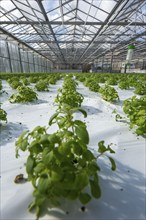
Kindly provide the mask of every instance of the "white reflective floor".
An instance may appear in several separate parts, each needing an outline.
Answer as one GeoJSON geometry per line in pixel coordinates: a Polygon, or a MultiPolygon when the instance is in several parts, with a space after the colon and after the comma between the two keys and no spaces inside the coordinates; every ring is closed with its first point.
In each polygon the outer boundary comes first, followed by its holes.
{"type": "MultiPolygon", "coordinates": [[[[55,208],[48,211],[48,213],[41,217],[42,220],[78,220],[82,219],[91,220],[95,219],[104,220],[119,220],[141,220],[146,218],[145,210],[146,204],[145,196],[146,192],[145,183],[145,166],[146,148],[145,139],[142,137],[138,137],[130,131],[127,123],[115,121],[115,117],[112,113],[113,109],[117,109],[118,113],[123,114],[121,106],[123,100],[133,95],[133,90],[123,90],[117,89],[121,100],[120,104],[111,104],[101,99],[100,95],[90,91],[79,82],[78,91],[85,96],[82,106],[88,113],[88,116],[85,120],[78,112],[75,117],[79,118],[86,121],[88,130],[90,135],[90,143],[89,147],[96,155],[97,147],[97,143],[101,140],[105,140],[106,145],[107,144],[113,143],[113,148],[116,152],[113,156],[117,165],[117,169],[115,172],[111,171],[109,161],[103,158],[98,160],[101,168],[100,174],[100,183],[102,191],[102,196],[99,200],[94,199],[87,205],[85,211],[81,211],[82,206],[79,201],[62,201],[62,205],[61,210],[55,208]]],[[[57,107],[54,103],[58,88],[62,86],[62,80],[59,80],[56,85],[49,85],[50,92],[38,92],[39,96],[39,100],[37,102],[30,104],[9,104],[8,97],[14,92],[4,80],[3,83],[3,89],[9,93],[1,95],[2,108],[8,113],[8,123],[1,126],[0,140],[1,144],[1,216],[1,220],[32,220],[36,219],[34,213],[30,213],[26,210],[28,205],[32,200],[32,194],[33,190],[31,183],[17,184],[14,183],[15,176],[22,173],[26,176],[25,168],[24,164],[27,157],[27,153],[21,153],[18,159],[15,158],[15,142],[21,133],[25,130],[32,130],[35,126],[40,125],[42,126],[47,125],[49,118],[55,111],[57,107]]],[[[57,128],[52,127],[52,132],[57,128]]]]}

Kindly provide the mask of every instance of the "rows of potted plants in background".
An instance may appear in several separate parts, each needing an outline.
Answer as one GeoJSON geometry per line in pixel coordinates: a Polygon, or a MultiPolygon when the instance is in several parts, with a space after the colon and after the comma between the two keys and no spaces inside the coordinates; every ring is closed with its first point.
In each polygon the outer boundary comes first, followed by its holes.
{"type": "MultiPolygon", "coordinates": [[[[135,133],[138,135],[141,135],[146,136],[146,96],[143,96],[139,98],[135,97],[137,96],[132,96],[132,97],[127,99],[123,101],[123,110],[126,115],[128,118],[130,129],[133,129],[131,128],[136,127],[135,133]]],[[[117,121],[121,121],[121,118],[123,121],[123,118],[125,119],[125,117],[123,117],[120,116],[117,121]]]]}
{"type": "MultiPolygon", "coordinates": [[[[89,136],[86,123],[75,118],[77,111],[87,118],[87,114],[85,110],[80,107],[84,98],[81,94],[76,91],[77,82],[69,76],[65,76],[63,86],[59,90],[55,100],[58,107],[55,113],[50,118],[48,122],[48,126],[38,126],[31,131],[24,131],[16,142],[16,157],[19,157],[19,150],[24,151],[28,151],[29,155],[26,162],[26,169],[28,176],[28,180],[31,181],[34,188],[33,195],[34,200],[32,202],[29,206],[29,210],[35,209],[37,218],[37,220],[42,213],[48,213],[48,204],[52,207],[61,205],[62,198],[65,199],[74,200],[79,199],[83,205],[87,204],[93,197],[98,199],[101,195],[101,192],[99,184],[99,177],[98,175],[100,168],[97,163],[97,159],[104,154],[106,156],[105,152],[114,153],[109,144],[106,148],[103,140],[99,142],[97,148],[98,152],[96,157],[88,148],[89,140],[89,136]],[[52,126],[56,125],[56,131],[52,133],[50,131],[52,126]]],[[[114,160],[111,157],[107,156],[111,163],[111,169],[115,171],[116,167],[114,160]]]]}
{"type": "MultiPolygon", "coordinates": [[[[141,135],[145,135],[146,131],[145,126],[145,121],[146,115],[144,105],[145,107],[146,85],[146,76],[143,74],[113,74],[109,73],[83,74],[68,74],[71,76],[75,75],[76,79],[80,81],[92,91],[100,93],[102,98],[107,101],[111,102],[120,101],[119,96],[116,90],[113,86],[117,85],[121,89],[133,89],[135,94],[143,97],[136,97],[137,101],[142,104],[140,104],[140,113],[138,113],[138,108],[133,108],[132,111],[139,116],[136,120],[131,118],[135,116],[130,116],[131,111],[130,114],[125,111],[125,104],[129,103],[128,101],[123,102],[123,110],[125,114],[127,114],[128,118],[127,120],[130,120],[130,128],[136,127],[136,134],[141,135]],[[142,118],[138,121],[139,117],[142,118]],[[142,129],[139,130],[140,126],[142,129]]],[[[56,74],[42,74],[41,76],[37,74],[10,74],[12,75],[7,74],[1,75],[1,79],[6,79],[12,88],[18,91],[10,96],[9,100],[11,103],[20,102],[29,102],[37,100],[38,96],[36,91],[49,91],[48,87],[50,83],[51,84],[55,84],[56,80],[60,79],[64,74],[54,73],[56,74]],[[33,83],[35,84],[34,89],[28,86],[33,83]]],[[[1,120],[6,121],[6,113],[1,107],[0,110],[1,120]]],[[[2,83],[0,83],[1,91],[2,89],[2,83]]],[[[131,98],[131,104],[134,98],[135,97],[131,98]]],[[[62,100],[66,97],[62,95],[62,100]]],[[[120,119],[119,115],[115,117],[120,119]]],[[[65,89],[62,93],[66,93],[65,89]]]]}
{"type": "Polygon", "coordinates": [[[23,76],[17,77],[19,76],[14,76],[10,78],[7,80],[9,84],[12,88],[17,90],[18,91],[10,96],[9,100],[11,103],[20,102],[31,102],[37,100],[38,97],[37,94],[32,88],[28,87],[29,84],[35,83],[34,89],[37,91],[49,91],[48,87],[50,82],[50,84],[55,84],[58,79],[60,79],[60,74],[54,75],[50,74],[52,75],[46,76],[47,75],[41,76],[30,76],[27,78],[26,78],[23,76]]]}
{"type": "MultiPolygon", "coordinates": [[[[111,86],[117,85],[121,89],[128,89],[131,87],[134,89],[134,93],[142,97],[138,97],[134,96],[126,100],[122,103],[123,112],[126,114],[127,118],[125,116],[124,119],[126,119],[128,123],[129,122],[130,129],[135,128],[135,132],[137,135],[141,135],[145,136],[146,134],[146,107],[145,109],[146,103],[146,76],[142,74],[143,75],[136,75],[114,74],[115,75],[107,74],[94,74],[86,75],[88,74],[82,75],[78,74],[77,73],[76,78],[80,81],[91,90],[91,91],[100,93],[102,98],[107,101],[111,102],[120,101],[118,93],[114,87],[111,86]],[[104,83],[104,85],[100,87],[99,83],[104,83]]],[[[118,114],[116,114],[116,120],[119,121],[123,120],[123,117],[118,114]]]]}
{"type": "MultiPolygon", "coordinates": [[[[5,110],[1,108],[2,103],[0,101],[0,122],[3,121],[7,122],[7,114],[5,110]]],[[[2,81],[0,78],[0,96],[3,92],[2,81]]]]}
{"type": "MultiPolygon", "coordinates": [[[[57,80],[61,79],[61,74],[57,73],[59,74],[50,74],[39,76],[35,74],[31,75],[32,74],[24,76],[26,75],[20,74],[18,77],[18,74],[5,74],[1,76],[0,82],[0,95],[1,95],[6,91],[3,91],[2,86],[2,81],[1,79],[6,79],[12,89],[16,90],[9,98],[9,102],[12,103],[26,103],[35,101],[39,98],[38,97],[37,91],[49,91],[48,87],[50,83],[51,84],[55,84],[57,80]],[[29,86],[33,83],[35,84],[34,89],[33,89],[29,86]]],[[[0,105],[0,121],[4,121],[7,122],[7,114],[5,110],[1,108],[2,104],[1,102],[0,105]]]]}
{"type": "MultiPolygon", "coordinates": [[[[84,83],[86,86],[86,82],[88,85],[91,81],[97,84],[102,83],[106,83],[106,85],[112,86],[116,85],[121,89],[126,89],[133,88],[135,93],[135,94],[142,95],[146,95],[146,75],[144,74],[124,74],[102,73],[98,73],[82,74],[78,73],[80,74],[75,74],[76,78],[80,81],[84,83]]],[[[97,92],[96,90],[95,92],[97,92]]]]}

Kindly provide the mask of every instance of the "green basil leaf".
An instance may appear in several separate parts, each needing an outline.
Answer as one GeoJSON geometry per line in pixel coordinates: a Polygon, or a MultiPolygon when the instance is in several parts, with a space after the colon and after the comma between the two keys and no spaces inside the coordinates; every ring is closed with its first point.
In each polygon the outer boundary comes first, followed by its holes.
{"type": "Polygon", "coordinates": [[[43,153],[42,162],[47,166],[53,161],[54,157],[53,151],[48,152],[50,153],[44,155],[43,153]]]}
{"type": "Polygon", "coordinates": [[[111,149],[111,148],[108,144],[108,149],[110,152],[111,153],[115,153],[115,151],[111,149]]]}
{"type": "Polygon", "coordinates": [[[98,151],[100,153],[105,153],[103,152],[107,151],[107,149],[104,145],[104,141],[103,140],[99,142],[98,145],[99,146],[98,151]]]}
{"type": "Polygon", "coordinates": [[[112,166],[111,167],[111,168],[114,172],[116,169],[116,164],[113,158],[109,157],[108,157],[110,161],[112,166]]]}
{"type": "Polygon", "coordinates": [[[76,155],[81,155],[82,153],[82,148],[78,143],[74,143],[73,146],[73,150],[76,155]]]}
{"type": "Polygon", "coordinates": [[[40,193],[46,193],[46,192],[49,188],[49,184],[50,182],[48,178],[46,178],[40,177],[38,182],[38,186],[37,187],[40,193]]]}
{"type": "Polygon", "coordinates": [[[83,152],[83,156],[84,160],[89,161],[93,160],[94,158],[95,160],[95,157],[91,151],[87,149],[83,152]]]}
{"type": "Polygon", "coordinates": [[[31,156],[30,155],[27,159],[26,168],[26,170],[28,174],[32,174],[33,172],[33,170],[35,162],[33,157],[31,156]]]}
{"type": "Polygon", "coordinates": [[[72,190],[68,192],[67,198],[73,200],[77,199],[78,197],[78,191],[76,190],[72,190]]]}
{"type": "Polygon", "coordinates": [[[99,166],[98,166],[96,161],[95,160],[91,161],[88,165],[88,168],[91,173],[93,174],[97,172],[97,171],[101,171],[100,170],[99,166]]]}
{"type": "Polygon", "coordinates": [[[57,112],[51,116],[49,121],[49,125],[52,125],[53,124],[53,120],[58,116],[59,112],[57,112]]]}
{"type": "Polygon", "coordinates": [[[61,153],[63,155],[68,155],[71,151],[71,147],[72,141],[70,141],[68,142],[63,143],[59,146],[58,150],[60,154],[61,153]]]}
{"type": "Polygon", "coordinates": [[[89,183],[88,174],[84,172],[81,173],[76,175],[75,183],[75,187],[81,190],[85,188],[88,184],[89,183]]]}
{"type": "Polygon", "coordinates": [[[90,184],[92,196],[96,198],[99,198],[101,195],[101,191],[99,186],[98,181],[92,180],[90,180],[90,184]]]}
{"type": "Polygon", "coordinates": [[[75,132],[77,136],[83,143],[88,144],[89,142],[89,135],[85,126],[84,127],[82,126],[80,127],[75,127],[75,132]]]}
{"type": "Polygon", "coordinates": [[[25,151],[29,143],[28,143],[27,139],[25,139],[21,142],[20,147],[20,149],[23,151],[25,151]]]}
{"type": "Polygon", "coordinates": [[[41,163],[37,164],[38,165],[34,168],[34,172],[38,174],[42,172],[43,170],[44,172],[45,166],[43,163],[41,163]]]}
{"type": "Polygon", "coordinates": [[[79,199],[82,204],[86,204],[91,200],[91,196],[89,194],[85,193],[81,193],[79,196],[79,199]]]}
{"type": "Polygon", "coordinates": [[[74,123],[74,125],[78,125],[80,127],[81,126],[86,127],[85,123],[79,120],[75,120],[74,123]]]}

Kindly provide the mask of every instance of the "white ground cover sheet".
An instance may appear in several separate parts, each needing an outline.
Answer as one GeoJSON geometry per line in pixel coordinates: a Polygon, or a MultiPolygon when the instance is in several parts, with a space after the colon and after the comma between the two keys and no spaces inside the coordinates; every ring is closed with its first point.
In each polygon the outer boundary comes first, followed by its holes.
{"type": "MultiPolygon", "coordinates": [[[[50,209],[47,214],[41,217],[42,220],[78,220],[82,219],[91,220],[95,219],[104,220],[141,220],[146,218],[146,188],[145,169],[146,150],[145,139],[142,137],[138,137],[129,129],[129,125],[124,122],[116,122],[115,117],[112,113],[113,109],[116,109],[118,113],[124,115],[121,107],[122,101],[134,95],[133,90],[121,90],[116,87],[120,97],[120,103],[112,104],[105,101],[100,97],[100,94],[92,92],[80,82],[77,90],[85,96],[82,106],[88,113],[88,116],[85,120],[80,113],[76,113],[75,117],[86,121],[90,137],[90,141],[89,148],[97,155],[97,145],[100,140],[105,140],[105,144],[113,143],[112,148],[117,152],[112,155],[116,162],[117,168],[115,172],[111,171],[109,161],[105,158],[97,160],[101,168],[100,174],[100,184],[102,192],[102,196],[99,200],[94,199],[87,205],[84,213],[81,209],[82,206],[79,201],[63,201],[61,209],[50,209]]],[[[3,93],[1,96],[2,107],[7,113],[8,123],[3,123],[0,128],[1,170],[0,178],[1,182],[1,220],[36,220],[35,213],[28,212],[27,207],[33,198],[32,196],[33,188],[30,182],[19,184],[13,183],[16,175],[23,173],[26,178],[25,164],[28,153],[21,153],[18,159],[15,158],[15,142],[22,132],[26,130],[31,130],[38,125],[46,126],[50,117],[55,111],[57,107],[54,101],[57,94],[57,90],[62,86],[62,79],[55,85],[49,85],[49,92],[37,92],[39,100],[33,103],[25,104],[13,104],[9,103],[8,98],[15,90],[11,89],[6,81],[3,81],[3,89],[9,94],[3,93]]],[[[52,127],[50,132],[56,131],[56,127],[52,127]]]]}

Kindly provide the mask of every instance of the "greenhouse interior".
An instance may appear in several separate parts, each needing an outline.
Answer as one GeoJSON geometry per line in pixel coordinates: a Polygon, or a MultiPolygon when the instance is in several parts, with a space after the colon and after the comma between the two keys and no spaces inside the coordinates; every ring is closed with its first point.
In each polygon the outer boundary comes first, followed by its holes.
{"type": "Polygon", "coordinates": [[[0,210],[1,220],[110,220],[146,220],[146,214],[146,77],[146,0],[0,0],[0,143],[1,165],[0,173],[1,187],[1,201],[0,210]]]}

